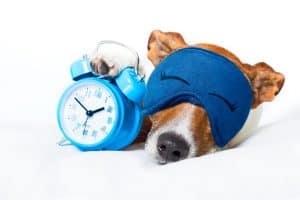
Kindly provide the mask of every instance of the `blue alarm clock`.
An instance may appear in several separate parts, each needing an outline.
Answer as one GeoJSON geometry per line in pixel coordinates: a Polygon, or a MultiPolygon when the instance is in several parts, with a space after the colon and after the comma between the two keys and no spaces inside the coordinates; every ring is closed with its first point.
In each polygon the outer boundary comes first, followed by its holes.
{"type": "Polygon", "coordinates": [[[90,65],[90,59],[86,56],[71,65],[71,76],[76,82],[66,89],[60,99],[57,110],[57,118],[60,129],[66,139],[72,144],[76,146],[81,150],[120,150],[132,143],[139,133],[143,119],[141,112],[141,104],[145,91],[145,83],[142,77],[138,75],[133,66],[124,68],[115,78],[107,77],[103,77],[95,73],[90,65]]]}

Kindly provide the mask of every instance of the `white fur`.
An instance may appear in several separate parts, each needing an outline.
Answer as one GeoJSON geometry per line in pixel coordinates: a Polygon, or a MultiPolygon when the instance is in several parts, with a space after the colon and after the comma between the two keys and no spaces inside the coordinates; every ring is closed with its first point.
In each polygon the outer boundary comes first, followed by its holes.
{"type": "Polygon", "coordinates": [[[258,126],[263,110],[263,106],[261,105],[255,109],[253,109],[251,110],[247,119],[244,125],[237,135],[230,141],[226,147],[230,148],[234,147],[238,145],[250,137],[254,130],[258,126]]]}
{"type": "Polygon", "coordinates": [[[114,66],[117,71],[118,72],[122,70],[124,68],[128,66],[136,66],[137,64],[137,59],[136,54],[126,47],[117,43],[111,42],[106,42],[108,43],[103,43],[100,45],[98,47],[91,56],[91,61],[95,58],[100,58],[104,60],[108,65],[109,66],[114,66]]]}
{"type": "Polygon", "coordinates": [[[188,108],[185,113],[184,115],[181,115],[154,131],[151,131],[148,136],[145,147],[146,151],[159,162],[161,163],[165,163],[167,161],[162,160],[162,159],[159,155],[157,149],[157,145],[158,137],[162,134],[166,132],[174,132],[178,135],[179,135],[188,143],[190,147],[188,155],[188,157],[192,157],[196,155],[196,151],[197,151],[195,143],[193,139],[192,133],[190,129],[191,128],[193,115],[194,113],[192,108],[188,108]]]}

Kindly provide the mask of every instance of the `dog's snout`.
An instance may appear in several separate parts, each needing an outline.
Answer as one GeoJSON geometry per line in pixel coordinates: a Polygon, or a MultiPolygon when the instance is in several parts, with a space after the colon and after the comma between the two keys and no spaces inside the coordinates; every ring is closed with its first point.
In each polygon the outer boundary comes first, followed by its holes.
{"type": "Polygon", "coordinates": [[[159,154],[164,161],[168,162],[172,162],[180,160],[185,158],[188,156],[189,148],[190,148],[187,142],[181,136],[176,134],[176,133],[171,132],[167,132],[160,135],[157,142],[157,149],[159,154]]]}

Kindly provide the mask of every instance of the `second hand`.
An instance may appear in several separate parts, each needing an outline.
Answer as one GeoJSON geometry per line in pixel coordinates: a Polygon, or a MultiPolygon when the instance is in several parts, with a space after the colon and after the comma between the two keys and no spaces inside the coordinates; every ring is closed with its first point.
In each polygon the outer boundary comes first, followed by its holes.
{"type": "Polygon", "coordinates": [[[84,127],[84,129],[82,133],[82,135],[85,135],[86,125],[87,127],[87,122],[89,118],[89,116],[87,116],[85,122],[83,123],[84,127]]]}

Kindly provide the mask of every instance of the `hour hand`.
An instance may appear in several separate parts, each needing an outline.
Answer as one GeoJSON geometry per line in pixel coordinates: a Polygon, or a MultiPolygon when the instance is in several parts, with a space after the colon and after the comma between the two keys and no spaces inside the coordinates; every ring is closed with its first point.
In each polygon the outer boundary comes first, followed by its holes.
{"type": "Polygon", "coordinates": [[[104,107],[100,107],[102,108],[99,108],[95,110],[92,111],[92,114],[94,114],[103,110],[104,110],[104,107]]]}
{"type": "Polygon", "coordinates": [[[75,101],[87,112],[88,112],[88,109],[75,97],[74,96],[75,101]]]}

